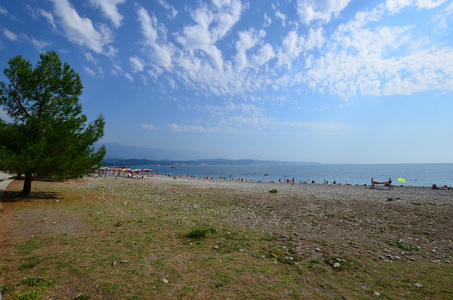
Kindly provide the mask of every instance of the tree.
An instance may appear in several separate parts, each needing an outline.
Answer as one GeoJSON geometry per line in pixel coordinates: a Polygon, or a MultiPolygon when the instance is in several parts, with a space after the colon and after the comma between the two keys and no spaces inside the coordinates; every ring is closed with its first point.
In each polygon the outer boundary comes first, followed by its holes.
{"type": "Polygon", "coordinates": [[[40,59],[34,69],[30,62],[19,55],[8,60],[9,67],[3,71],[10,83],[0,82],[0,103],[12,121],[0,120],[0,170],[26,175],[22,195],[30,195],[33,176],[60,180],[80,177],[92,171],[94,167],[99,166],[105,154],[104,145],[95,151],[93,144],[102,137],[105,121],[101,114],[95,121],[87,124],[87,118],[82,112],[82,107],[79,100],[83,87],[80,77],[67,63],[62,63],[57,53],[53,51],[40,54],[40,59]]]}

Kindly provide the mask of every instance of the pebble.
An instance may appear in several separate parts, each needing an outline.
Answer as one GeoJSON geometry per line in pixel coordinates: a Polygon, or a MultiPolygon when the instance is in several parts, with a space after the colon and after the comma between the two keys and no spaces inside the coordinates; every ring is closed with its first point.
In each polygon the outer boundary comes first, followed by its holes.
{"type": "Polygon", "coordinates": [[[162,278],[162,282],[166,284],[170,283],[169,282],[168,280],[164,278],[163,280],[162,278]]]}
{"type": "Polygon", "coordinates": [[[416,283],[413,285],[420,288],[424,286],[423,285],[419,283],[416,283]]]}

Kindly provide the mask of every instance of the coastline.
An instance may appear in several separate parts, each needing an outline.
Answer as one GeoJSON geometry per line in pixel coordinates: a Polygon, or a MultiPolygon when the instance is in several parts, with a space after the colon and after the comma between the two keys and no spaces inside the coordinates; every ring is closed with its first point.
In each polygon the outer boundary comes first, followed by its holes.
{"type": "Polygon", "coordinates": [[[447,204],[453,204],[453,190],[434,190],[430,187],[410,186],[395,186],[391,189],[383,186],[378,186],[374,189],[370,189],[370,186],[339,184],[295,183],[262,182],[252,181],[238,181],[207,179],[191,177],[178,177],[162,175],[152,175],[144,179],[145,182],[168,184],[188,185],[196,188],[209,189],[224,189],[244,192],[267,193],[271,190],[276,189],[278,194],[299,196],[306,197],[313,195],[319,198],[335,200],[345,199],[350,200],[375,201],[388,201],[392,199],[401,203],[424,203],[447,204]]]}

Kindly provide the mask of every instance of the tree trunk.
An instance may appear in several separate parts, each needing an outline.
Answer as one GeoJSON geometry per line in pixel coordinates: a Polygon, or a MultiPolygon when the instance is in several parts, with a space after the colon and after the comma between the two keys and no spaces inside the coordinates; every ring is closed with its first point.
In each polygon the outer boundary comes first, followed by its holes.
{"type": "Polygon", "coordinates": [[[26,196],[30,195],[31,191],[31,187],[33,176],[32,172],[28,171],[25,174],[25,178],[22,193],[21,191],[21,195],[25,195],[26,196]]]}

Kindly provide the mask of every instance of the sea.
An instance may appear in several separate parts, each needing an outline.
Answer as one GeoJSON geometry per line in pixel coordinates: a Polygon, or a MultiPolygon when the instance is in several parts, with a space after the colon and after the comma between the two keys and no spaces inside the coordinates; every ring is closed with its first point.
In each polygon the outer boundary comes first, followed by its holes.
{"type": "Polygon", "coordinates": [[[294,179],[296,183],[303,182],[330,183],[360,185],[370,184],[373,177],[375,181],[383,182],[391,178],[394,185],[413,186],[431,186],[435,184],[440,187],[445,185],[449,186],[453,186],[453,163],[440,163],[436,164],[333,164],[295,165],[182,165],[173,166],[167,165],[143,166],[130,166],[134,169],[136,168],[140,169],[144,168],[153,169],[153,173],[182,176],[205,177],[221,180],[230,180],[230,174],[232,180],[243,179],[247,181],[255,181],[264,182],[281,180],[282,182],[294,179]],[[406,180],[406,182],[399,182],[397,178],[406,180]]]}

